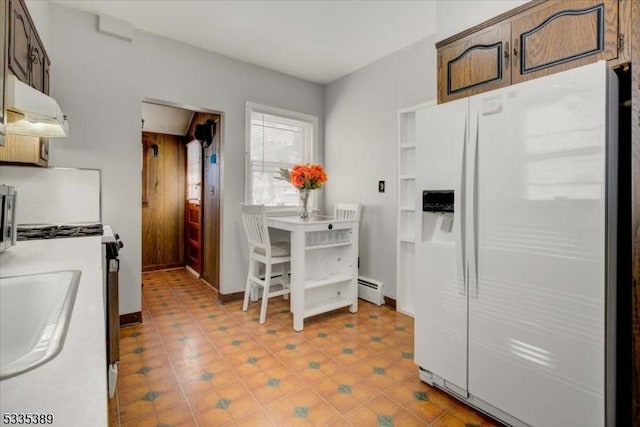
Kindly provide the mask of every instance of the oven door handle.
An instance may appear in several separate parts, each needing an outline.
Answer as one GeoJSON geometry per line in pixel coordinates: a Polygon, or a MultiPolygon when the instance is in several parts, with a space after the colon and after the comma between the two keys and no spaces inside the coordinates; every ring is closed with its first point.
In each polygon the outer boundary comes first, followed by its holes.
{"type": "Polygon", "coordinates": [[[118,302],[119,296],[119,280],[118,276],[119,264],[119,259],[109,259],[109,269],[107,277],[107,300],[106,304],[108,332],[108,363],[112,364],[119,361],[119,338],[120,340],[119,330],[120,326],[119,321],[119,306],[118,302]]]}
{"type": "Polygon", "coordinates": [[[17,241],[16,216],[17,217],[16,213],[17,201],[17,191],[13,191],[12,201],[10,198],[8,203],[11,203],[10,209],[12,210],[11,227],[11,246],[16,245],[17,241]]]}

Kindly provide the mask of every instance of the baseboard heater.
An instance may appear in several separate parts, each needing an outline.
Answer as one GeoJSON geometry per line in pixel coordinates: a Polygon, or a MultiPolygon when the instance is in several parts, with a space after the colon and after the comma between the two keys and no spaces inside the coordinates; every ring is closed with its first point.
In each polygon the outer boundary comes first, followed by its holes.
{"type": "Polygon", "coordinates": [[[359,275],[358,280],[358,298],[362,299],[369,302],[373,303],[379,306],[384,304],[383,283],[379,281],[365,277],[359,275]]]}

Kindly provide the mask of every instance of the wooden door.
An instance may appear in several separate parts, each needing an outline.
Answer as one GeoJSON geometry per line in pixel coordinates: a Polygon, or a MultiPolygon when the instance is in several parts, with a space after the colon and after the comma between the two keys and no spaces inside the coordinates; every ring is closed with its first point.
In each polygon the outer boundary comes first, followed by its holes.
{"type": "Polygon", "coordinates": [[[186,264],[199,275],[201,274],[201,254],[202,250],[201,227],[201,204],[187,200],[186,205],[185,218],[186,216],[186,226],[185,233],[186,241],[185,252],[186,264]]]}
{"type": "Polygon", "coordinates": [[[220,171],[219,164],[219,138],[216,136],[214,143],[205,150],[204,163],[204,171],[203,200],[204,204],[203,221],[203,254],[202,277],[216,289],[219,289],[220,259],[220,181],[219,173],[220,171]]]}
{"type": "Polygon", "coordinates": [[[515,83],[565,70],[601,60],[608,60],[616,58],[618,53],[618,0],[564,0],[545,3],[512,19],[513,55],[512,82],[515,83]]]}
{"type": "Polygon", "coordinates": [[[143,169],[143,179],[147,180],[143,194],[146,198],[142,204],[142,269],[146,271],[184,266],[184,243],[185,171],[186,159],[184,146],[180,137],[148,132],[143,132],[143,169]]]}
{"type": "Polygon", "coordinates": [[[201,234],[202,238],[201,263],[201,278],[215,288],[219,290],[220,259],[220,161],[221,145],[219,135],[220,116],[214,114],[202,113],[196,113],[193,118],[187,136],[188,141],[194,139],[195,126],[204,123],[208,120],[216,122],[218,130],[212,144],[203,151],[203,178],[201,206],[201,234]]]}
{"type": "Polygon", "coordinates": [[[31,25],[23,3],[18,0],[11,0],[9,4],[9,14],[10,24],[9,41],[8,66],[18,79],[29,84],[30,80],[30,59],[31,25]]]}
{"type": "Polygon", "coordinates": [[[445,102],[509,85],[511,81],[509,59],[510,24],[505,22],[466,37],[443,47],[438,50],[438,102],[445,102]]]}

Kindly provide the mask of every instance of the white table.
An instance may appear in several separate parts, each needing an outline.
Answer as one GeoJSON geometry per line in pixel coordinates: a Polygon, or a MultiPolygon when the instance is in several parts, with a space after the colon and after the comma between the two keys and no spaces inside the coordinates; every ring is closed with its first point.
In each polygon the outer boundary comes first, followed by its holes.
{"type": "Polygon", "coordinates": [[[305,222],[296,216],[267,217],[267,223],[269,227],[290,232],[291,242],[291,310],[293,314],[293,329],[297,331],[303,330],[305,318],[344,307],[349,306],[352,314],[358,311],[357,287],[358,255],[358,221],[328,217],[312,216],[305,222]]]}

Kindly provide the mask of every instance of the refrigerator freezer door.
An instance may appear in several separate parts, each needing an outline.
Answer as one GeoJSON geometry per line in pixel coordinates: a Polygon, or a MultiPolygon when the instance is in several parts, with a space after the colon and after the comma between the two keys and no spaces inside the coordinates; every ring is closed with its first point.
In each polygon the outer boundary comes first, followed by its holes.
{"type": "Polygon", "coordinates": [[[472,289],[469,301],[469,393],[533,426],[604,426],[605,333],[605,252],[607,68],[605,63],[599,63],[513,86],[488,94],[471,98],[470,116],[477,117],[478,135],[477,189],[478,259],[477,299],[472,289]]]}
{"type": "Polygon", "coordinates": [[[415,279],[415,359],[419,366],[445,379],[445,386],[453,383],[455,392],[466,394],[467,372],[467,293],[463,270],[464,249],[463,244],[464,231],[461,220],[464,210],[464,172],[463,164],[468,106],[467,99],[417,111],[416,116],[416,174],[416,206],[422,206],[422,195],[424,190],[454,190],[454,212],[417,212],[415,279]]]}

